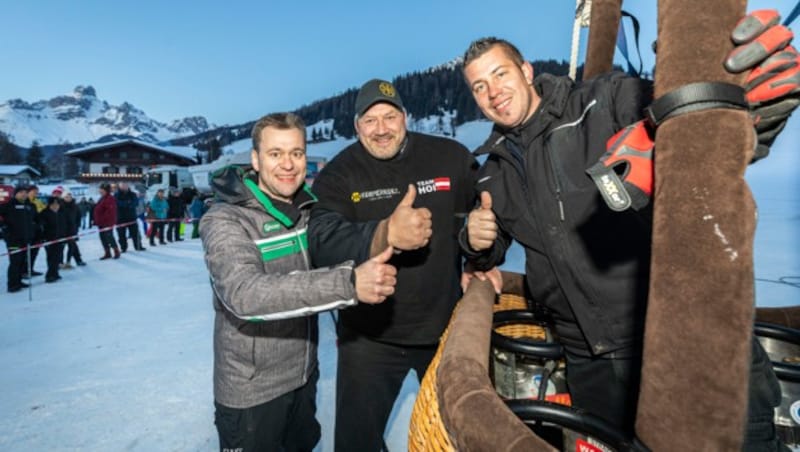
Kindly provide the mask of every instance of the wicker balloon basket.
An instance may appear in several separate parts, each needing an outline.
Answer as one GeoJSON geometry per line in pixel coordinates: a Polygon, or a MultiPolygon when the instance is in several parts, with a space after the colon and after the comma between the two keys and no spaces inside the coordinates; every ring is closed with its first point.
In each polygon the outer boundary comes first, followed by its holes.
{"type": "MultiPolygon", "coordinates": [[[[408,449],[413,452],[434,451],[455,451],[453,446],[442,422],[436,389],[438,367],[449,329],[449,327],[443,334],[437,351],[421,383],[411,417],[408,442],[408,449]]],[[[517,338],[524,337],[545,338],[545,333],[543,329],[535,325],[520,324],[499,326],[495,331],[506,336],[517,338]]],[[[521,295],[503,294],[493,308],[494,312],[509,310],[522,310],[527,309],[526,300],[521,295]]]]}

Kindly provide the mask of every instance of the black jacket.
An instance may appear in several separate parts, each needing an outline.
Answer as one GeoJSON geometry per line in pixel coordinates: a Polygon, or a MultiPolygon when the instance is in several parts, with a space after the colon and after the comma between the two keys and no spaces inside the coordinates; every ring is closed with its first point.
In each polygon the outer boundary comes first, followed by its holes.
{"type": "MultiPolygon", "coordinates": [[[[168,206],[168,210],[167,214],[168,218],[175,220],[179,219],[183,219],[185,215],[185,204],[182,197],[179,194],[178,196],[170,194],[170,195],[167,199],[168,206]]],[[[135,210],[135,203],[134,208],[135,210]]],[[[135,212],[134,217],[135,219],[135,212]]]]}
{"type": "Polygon", "coordinates": [[[138,201],[138,197],[132,190],[118,190],[115,196],[117,204],[117,223],[124,223],[131,222],[136,220],[136,208],[138,201]]]}
{"type": "Polygon", "coordinates": [[[61,205],[61,210],[64,214],[66,221],[66,225],[67,235],[70,236],[77,235],[81,220],[82,217],[78,203],[73,200],[72,202],[63,201],[61,205]]]}
{"type": "Polygon", "coordinates": [[[19,202],[13,197],[9,202],[0,206],[0,214],[6,227],[4,238],[8,248],[18,248],[34,242],[37,228],[35,207],[27,201],[19,202]]]}
{"type": "MultiPolygon", "coordinates": [[[[607,139],[621,128],[640,119],[651,97],[650,82],[613,73],[576,85],[569,78],[541,75],[535,79],[535,87],[542,98],[539,108],[526,123],[512,130],[494,129],[488,141],[475,153],[489,155],[479,174],[477,191],[490,191],[502,234],[495,245],[477,259],[480,268],[487,268],[501,262],[512,237],[525,248],[527,281],[533,299],[553,310],[558,331],[564,344],[575,353],[599,355],[614,351],[623,354],[634,352],[641,345],[648,288],[650,248],[650,225],[633,212],[615,213],[606,206],[585,170],[598,161],[605,150],[607,139]]],[[[462,231],[462,247],[469,250],[462,231]]]]}
{"type": "Polygon", "coordinates": [[[63,238],[67,236],[67,220],[66,215],[63,210],[53,211],[48,207],[38,214],[43,231],[43,240],[48,241],[63,238]]]}
{"type": "Polygon", "coordinates": [[[398,268],[396,293],[380,305],[361,304],[341,312],[338,319],[342,325],[361,334],[390,343],[409,345],[436,343],[447,324],[454,306],[461,294],[459,283],[462,259],[457,240],[457,234],[463,224],[464,214],[470,210],[474,202],[474,185],[477,164],[466,148],[452,140],[408,132],[408,140],[403,151],[391,160],[375,160],[358,141],[345,149],[324,167],[314,183],[314,190],[320,201],[313,207],[309,228],[309,248],[315,266],[328,266],[352,258],[358,265],[368,259],[373,235],[380,221],[389,217],[408,189],[408,184],[415,184],[418,192],[413,207],[427,207],[432,212],[433,234],[429,246],[413,251],[405,251],[394,256],[389,262],[398,268]]]}

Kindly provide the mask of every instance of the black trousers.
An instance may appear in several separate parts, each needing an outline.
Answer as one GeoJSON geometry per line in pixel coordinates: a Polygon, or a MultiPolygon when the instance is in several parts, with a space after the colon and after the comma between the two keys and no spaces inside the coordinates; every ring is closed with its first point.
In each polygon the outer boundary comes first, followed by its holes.
{"type": "Polygon", "coordinates": [[[82,261],[81,253],[77,244],[77,239],[71,239],[66,242],[67,253],[65,262],[68,264],[73,257],[76,263],[82,261]]]}
{"type": "MultiPolygon", "coordinates": [[[[603,418],[628,434],[633,434],[637,406],[640,379],[641,357],[601,359],[580,356],[567,352],[567,380],[573,405],[603,418]]],[[[773,422],[774,408],[780,404],[781,398],[780,386],[765,351],[754,336],[752,343],[752,354],[748,395],[748,419],[743,450],[750,452],[783,450],[777,437],[773,422]]]]}
{"type": "Polygon", "coordinates": [[[133,244],[134,249],[139,249],[142,247],[137,222],[133,219],[133,223],[126,226],[118,226],[116,230],[118,236],[120,249],[125,252],[128,248],[127,239],[129,236],[133,244]]]}
{"type": "Polygon", "coordinates": [[[59,266],[62,262],[64,245],[64,242],[57,243],[45,246],[47,261],[47,271],[45,276],[46,280],[51,280],[59,276],[59,266]]]}
{"type": "MultiPolygon", "coordinates": [[[[7,288],[10,290],[14,290],[22,287],[22,275],[27,273],[26,262],[26,255],[27,251],[24,251],[9,255],[9,266],[7,272],[7,288]]],[[[17,247],[11,246],[7,248],[9,252],[20,249],[17,247]]]]}
{"type": "Polygon", "coordinates": [[[340,325],[338,329],[339,338],[337,376],[335,434],[335,451],[340,452],[350,451],[357,452],[373,452],[382,450],[384,430],[393,406],[406,376],[411,368],[416,371],[418,380],[421,380],[436,352],[436,345],[424,346],[406,346],[377,342],[345,328],[340,325]]]}
{"type": "Polygon", "coordinates": [[[151,246],[155,244],[154,240],[158,239],[160,243],[164,244],[164,227],[165,223],[164,221],[156,220],[151,223],[150,242],[151,246]]]}
{"type": "Polygon", "coordinates": [[[319,373],[318,368],[309,378],[308,382],[303,386],[266,403],[245,409],[230,408],[215,402],[215,422],[218,432],[221,451],[253,452],[260,451],[284,451],[289,452],[312,451],[321,438],[320,425],[315,418],[316,410],[316,396],[319,373]]]}
{"type": "Polygon", "coordinates": [[[106,252],[113,248],[117,248],[117,244],[114,238],[112,230],[104,230],[104,231],[99,232],[100,241],[106,252]]]}
{"type": "Polygon", "coordinates": [[[181,221],[179,220],[177,221],[169,221],[167,229],[167,241],[177,241],[180,237],[180,227],[181,221]]]}

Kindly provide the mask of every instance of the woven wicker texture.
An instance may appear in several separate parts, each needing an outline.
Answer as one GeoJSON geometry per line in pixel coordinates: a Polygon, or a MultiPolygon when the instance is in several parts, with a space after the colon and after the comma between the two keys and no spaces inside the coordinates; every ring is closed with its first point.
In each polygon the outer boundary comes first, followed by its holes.
{"type": "MultiPolygon", "coordinates": [[[[411,417],[408,442],[408,449],[412,452],[443,451],[455,451],[453,447],[440,416],[436,386],[437,371],[449,328],[443,334],[437,351],[421,383],[411,417]]],[[[545,330],[535,325],[513,324],[496,329],[500,333],[514,338],[527,337],[545,340],[545,330]]],[[[492,307],[494,311],[517,309],[527,309],[527,304],[524,298],[518,295],[504,294],[499,297],[499,302],[492,307]]]]}

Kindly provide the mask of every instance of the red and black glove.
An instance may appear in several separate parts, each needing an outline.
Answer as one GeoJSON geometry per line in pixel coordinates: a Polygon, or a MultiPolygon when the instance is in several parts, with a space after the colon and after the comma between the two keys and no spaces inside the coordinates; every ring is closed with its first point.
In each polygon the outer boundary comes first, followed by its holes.
{"type": "Polygon", "coordinates": [[[749,14],[738,23],[732,33],[732,39],[736,46],[726,59],[724,66],[729,72],[738,73],[750,70],[745,82],[746,99],[750,105],[750,109],[758,137],[754,160],[765,157],[778,134],[784,127],[789,116],[800,103],[800,55],[796,49],[789,45],[794,36],[790,29],[780,25],[780,16],[776,10],[758,10],[749,14]]]}
{"type": "Polygon", "coordinates": [[[653,160],[654,136],[652,129],[644,119],[624,128],[618,132],[607,141],[607,150],[600,160],[586,171],[594,181],[607,205],[614,211],[621,211],[631,208],[638,211],[643,209],[649,205],[653,190],[653,179],[654,175],[653,160]]]}

